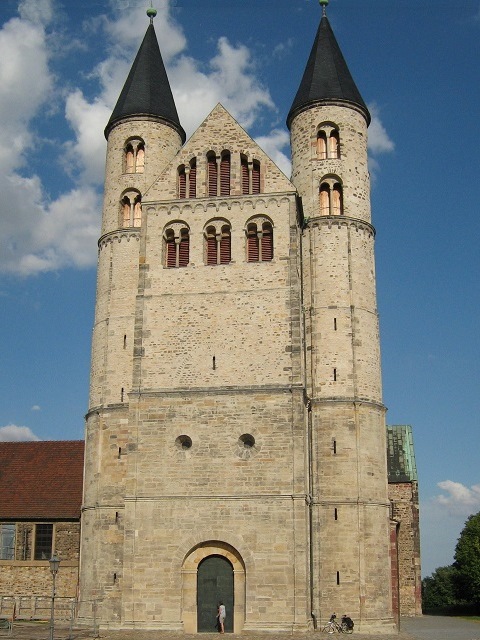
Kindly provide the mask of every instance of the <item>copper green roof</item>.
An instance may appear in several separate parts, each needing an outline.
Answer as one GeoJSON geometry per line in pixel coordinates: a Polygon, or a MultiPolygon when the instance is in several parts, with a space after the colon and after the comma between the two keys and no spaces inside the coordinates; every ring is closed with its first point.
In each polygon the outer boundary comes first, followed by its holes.
{"type": "Polygon", "coordinates": [[[320,103],[339,102],[355,105],[363,112],[368,124],[370,123],[370,115],[368,109],[359,92],[352,77],[330,25],[327,17],[323,15],[316,36],[303,76],[301,83],[288,115],[287,124],[289,128],[292,120],[297,114],[309,107],[320,103]]]}
{"type": "Polygon", "coordinates": [[[408,425],[393,425],[387,427],[387,451],[388,483],[398,483],[418,481],[413,442],[412,427],[408,425]]]}
{"type": "Polygon", "coordinates": [[[105,130],[106,137],[117,122],[125,118],[139,116],[150,116],[167,122],[177,130],[184,143],[186,136],[181,126],[170,86],[153,25],[150,23],[121,93],[105,130]]]}

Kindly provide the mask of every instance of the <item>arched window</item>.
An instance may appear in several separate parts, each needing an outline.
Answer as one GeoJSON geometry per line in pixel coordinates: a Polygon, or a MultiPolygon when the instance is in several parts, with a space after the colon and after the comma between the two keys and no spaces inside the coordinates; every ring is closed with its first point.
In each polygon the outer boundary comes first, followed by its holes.
{"type": "Polygon", "coordinates": [[[248,161],[246,157],[242,155],[241,158],[241,180],[242,194],[256,194],[260,193],[260,162],[256,160],[250,163],[248,161]]]}
{"type": "Polygon", "coordinates": [[[325,131],[319,131],[317,137],[317,155],[319,159],[327,159],[327,142],[326,135],[325,131]]]}
{"type": "Polygon", "coordinates": [[[178,168],[178,195],[180,199],[186,198],[186,174],[185,167],[186,166],[182,165],[178,168]]]}
{"type": "Polygon", "coordinates": [[[164,263],[167,268],[176,268],[189,266],[189,230],[180,222],[170,224],[165,230],[163,235],[164,241],[164,263]]]}
{"type": "Polygon", "coordinates": [[[332,123],[323,123],[320,127],[317,133],[317,159],[336,159],[340,158],[340,138],[337,126],[332,123]]]}
{"type": "Polygon", "coordinates": [[[218,190],[218,175],[217,160],[215,154],[212,152],[207,155],[207,166],[208,188],[208,196],[217,196],[218,190]]]}
{"type": "Polygon", "coordinates": [[[324,216],[329,215],[343,215],[343,194],[342,185],[334,178],[325,178],[320,185],[319,195],[320,215],[324,216]]]}
{"type": "Polygon", "coordinates": [[[247,223],[246,230],[246,238],[247,262],[260,262],[271,261],[273,258],[273,228],[271,222],[263,217],[259,217],[247,223]]]}
{"type": "Polygon", "coordinates": [[[250,183],[249,174],[248,161],[246,157],[242,155],[241,158],[241,172],[242,194],[249,194],[250,190],[250,183]]]}
{"type": "Polygon", "coordinates": [[[205,263],[208,265],[219,265],[231,263],[231,229],[230,225],[224,221],[217,220],[207,226],[204,233],[205,243],[205,263]]]}
{"type": "Polygon", "coordinates": [[[224,151],[221,156],[220,167],[220,195],[225,196],[230,195],[230,170],[231,166],[230,159],[230,152],[224,151]]]}
{"type": "Polygon", "coordinates": [[[141,194],[137,191],[132,190],[125,193],[120,202],[121,210],[121,226],[125,228],[132,227],[141,227],[142,222],[141,194]]]}
{"type": "Polygon", "coordinates": [[[139,139],[132,139],[125,147],[125,173],[143,173],[145,164],[145,146],[143,140],[139,139]]]}
{"type": "Polygon", "coordinates": [[[194,158],[190,161],[189,184],[189,188],[188,192],[190,198],[196,198],[196,187],[197,167],[196,158],[194,158]]]}

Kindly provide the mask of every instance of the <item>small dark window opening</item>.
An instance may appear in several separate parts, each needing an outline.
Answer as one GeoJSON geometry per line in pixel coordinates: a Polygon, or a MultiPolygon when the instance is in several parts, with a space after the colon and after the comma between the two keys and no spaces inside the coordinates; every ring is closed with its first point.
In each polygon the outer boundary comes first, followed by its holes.
{"type": "Polygon", "coordinates": [[[340,585],[340,573],[338,570],[336,573],[336,579],[337,585],[340,585]]]}
{"type": "Polygon", "coordinates": [[[212,369],[215,370],[216,368],[216,358],[217,357],[213,356],[212,361],[212,369]]]}
{"type": "Polygon", "coordinates": [[[244,434],[240,436],[239,441],[241,445],[243,445],[244,448],[249,449],[253,448],[255,444],[255,438],[250,434],[244,434]]]}
{"type": "Polygon", "coordinates": [[[53,524],[37,524],[35,528],[35,545],[34,560],[49,560],[52,555],[53,529],[53,524]]]}
{"type": "Polygon", "coordinates": [[[127,342],[127,337],[125,333],[123,340],[123,347],[125,350],[127,342]]]}
{"type": "Polygon", "coordinates": [[[123,404],[124,400],[124,388],[121,388],[121,401],[123,404]]]}
{"type": "Polygon", "coordinates": [[[338,519],[338,511],[336,507],[334,510],[334,518],[336,522],[338,519]]]}
{"type": "Polygon", "coordinates": [[[338,319],[334,318],[334,329],[336,332],[337,328],[337,320],[338,319]]]}
{"type": "Polygon", "coordinates": [[[335,438],[333,441],[333,453],[336,454],[337,452],[337,444],[335,438]]]}
{"type": "Polygon", "coordinates": [[[333,370],[333,380],[336,381],[337,381],[337,370],[335,367],[333,370]]]}

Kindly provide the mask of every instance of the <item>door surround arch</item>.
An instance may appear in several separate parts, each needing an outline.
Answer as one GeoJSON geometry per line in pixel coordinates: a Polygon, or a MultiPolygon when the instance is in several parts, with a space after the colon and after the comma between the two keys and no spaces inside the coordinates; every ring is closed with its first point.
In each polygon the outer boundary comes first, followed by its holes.
{"type": "Polygon", "coordinates": [[[201,561],[212,555],[225,557],[233,566],[235,614],[234,615],[234,633],[240,633],[243,629],[245,617],[245,565],[241,556],[235,548],[227,543],[220,541],[214,541],[210,540],[197,545],[190,550],[185,557],[181,568],[182,580],[182,605],[184,633],[197,633],[197,577],[198,567],[201,561]]]}

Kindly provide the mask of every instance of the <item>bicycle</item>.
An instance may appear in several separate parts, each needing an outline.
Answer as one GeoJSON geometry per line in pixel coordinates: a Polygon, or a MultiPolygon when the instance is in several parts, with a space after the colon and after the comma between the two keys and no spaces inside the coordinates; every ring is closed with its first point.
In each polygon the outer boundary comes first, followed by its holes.
{"type": "Polygon", "coordinates": [[[333,613],[330,618],[329,622],[325,624],[321,631],[330,634],[332,634],[336,632],[341,633],[345,633],[349,634],[353,633],[353,629],[354,625],[353,621],[347,615],[343,615],[340,624],[337,622],[335,613],[333,613]]]}

